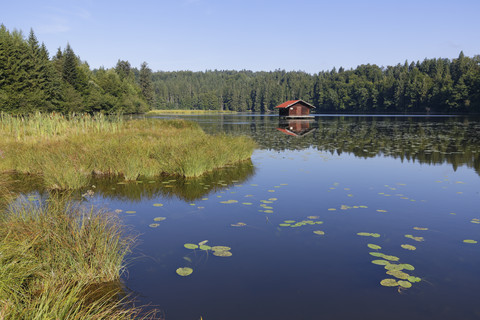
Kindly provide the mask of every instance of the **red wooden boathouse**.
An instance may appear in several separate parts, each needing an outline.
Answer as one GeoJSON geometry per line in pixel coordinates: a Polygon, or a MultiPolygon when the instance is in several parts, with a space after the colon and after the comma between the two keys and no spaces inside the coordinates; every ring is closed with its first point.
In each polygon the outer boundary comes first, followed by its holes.
{"type": "Polygon", "coordinates": [[[287,118],[314,118],[310,115],[310,111],[316,107],[302,100],[291,100],[283,103],[275,107],[275,108],[279,109],[279,116],[287,118]]]}

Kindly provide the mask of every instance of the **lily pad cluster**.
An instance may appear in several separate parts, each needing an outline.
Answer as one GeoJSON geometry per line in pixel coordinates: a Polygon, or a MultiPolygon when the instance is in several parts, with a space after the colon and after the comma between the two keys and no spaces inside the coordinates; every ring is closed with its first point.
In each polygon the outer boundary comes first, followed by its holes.
{"type": "Polygon", "coordinates": [[[156,222],[149,224],[149,227],[154,228],[155,228],[161,225],[157,222],[160,222],[166,220],[166,217],[155,217],[153,220],[156,222]]]}
{"type": "Polygon", "coordinates": [[[223,257],[227,257],[232,256],[232,253],[230,252],[231,248],[226,246],[210,246],[205,244],[209,241],[207,240],[203,240],[205,241],[202,241],[197,244],[189,243],[185,243],[184,246],[187,249],[193,250],[198,249],[205,251],[212,251],[215,256],[223,257]]]}
{"type": "Polygon", "coordinates": [[[368,236],[376,238],[379,238],[380,236],[380,234],[376,233],[360,232],[358,233],[357,234],[357,235],[362,236],[368,236]]]}
{"type": "MultiPolygon", "coordinates": [[[[380,259],[373,260],[372,263],[376,265],[383,266],[386,271],[387,275],[394,277],[381,280],[380,283],[382,286],[391,287],[398,287],[400,291],[400,289],[407,289],[411,287],[413,283],[419,282],[422,280],[419,278],[411,275],[404,271],[414,271],[415,269],[414,265],[403,263],[399,263],[400,258],[392,255],[388,255],[383,253],[377,252],[370,252],[369,254],[380,259]]],[[[380,246],[372,244],[368,244],[368,247],[372,249],[377,248],[381,248],[380,246]]]]}
{"type": "Polygon", "coordinates": [[[304,220],[300,221],[290,220],[285,220],[284,222],[279,224],[280,227],[290,227],[294,228],[303,226],[312,225],[316,225],[323,224],[323,221],[304,220]]]}
{"type": "Polygon", "coordinates": [[[415,241],[420,242],[424,241],[424,238],[420,236],[415,236],[408,234],[406,235],[405,236],[405,237],[411,239],[415,241]]]}
{"type": "Polygon", "coordinates": [[[480,219],[476,218],[474,218],[469,222],[476,224],[480,224],[480,219]]]}

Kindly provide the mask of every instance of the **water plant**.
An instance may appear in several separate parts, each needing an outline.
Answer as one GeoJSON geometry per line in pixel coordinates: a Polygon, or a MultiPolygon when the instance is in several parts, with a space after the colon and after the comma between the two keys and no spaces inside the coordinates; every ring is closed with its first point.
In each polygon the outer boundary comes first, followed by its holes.
{"type": "Polygon", "coordinates": [[[39,202],[17,201],[8,205],[0,216],[0,273],[2,277],[0,283],[0,298],[1,304],[0,317],[4,319],[136,319],[140,310],[131,306],[120,281],[120,277],[125,270],[125,255],[130,252],[135,238],[127,235],[115,214],[92,208],[85,208],[59,197],[52,197],[49,201],[39,202]]]}
{"type": "Polygon", "coordinates": [[[17,117],[4,114],[0,114],[0,148],[3,158],[0,164],[0,171],[15,171],[23,173],[41,174],[46,187],[54,189],[77,189],[86,185],[92,175],[120,175],[126,180],[134,180],[141,176],[150,178],[163,174],[175,175],[187,177],[197,177],[211,170],[249,159],[255,146],[252,139],[241,136],[235,137],[224,134],[208,135],[195,123],[179,120],[160,120],[156,119],[124,121],[121,117],[110,118],[100,115],[91,116],[85,115],[71,115],[66,117],[54,114],[37,114],[26,117],[17,117]]]}

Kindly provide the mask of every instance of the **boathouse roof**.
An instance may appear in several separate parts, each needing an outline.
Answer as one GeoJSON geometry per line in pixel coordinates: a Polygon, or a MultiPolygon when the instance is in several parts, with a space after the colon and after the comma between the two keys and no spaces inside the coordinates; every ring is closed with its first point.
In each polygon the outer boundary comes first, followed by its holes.
{"type": "Polygon", "coordinates": [[[275,108],[279,108],[284,109],[282,108],[287,108],[294,105],[298,103],[301,103],[310,108],[315,108],[314,106],[302,100],[289,100],[291,101],[287,101],[275,107],[275,108]]]}

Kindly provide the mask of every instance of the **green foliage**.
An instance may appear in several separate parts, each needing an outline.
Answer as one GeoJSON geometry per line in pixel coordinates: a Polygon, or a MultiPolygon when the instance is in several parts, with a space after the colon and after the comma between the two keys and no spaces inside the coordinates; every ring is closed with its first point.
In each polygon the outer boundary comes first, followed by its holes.
{"type": "Polygon", "coordinates": [[[237,111],[272,112],[275,106],[287,100],[296,99],[303,99],[316,106],[315,113],[429,113],[480,113],[480,56],[466,57],[461,53],[458,59],[426,59],[422,62],[398,64],[394,66],[381,67],[369,64],[359,66],[355,69],[345,70],[343,68],[311,74],[303,72],[286,72],[282,69],[271,72],[232,71],[220,71],[192,72],[188,71],[168,72],[154,72],[153,79],[155,91],[156,109],[219,109],[237,111]]]}
{"type": "Polygon", "coordinates": [[[145,99],[139,86],[135,81],[135,77],[128,61],[118,62],[116,69],[91,71],[87,63],[81,61],[68,43],[64,51],[59,48],[56,54],[51,60],[44,44],[40,45],[32,29],[29,34],[28,39],[24,39],[23,34],[18,31],[9,32],[4,25],[0,25],[0,111],[21,114],[33,113],[37,111],[46,112],[56,111],[64,113],[78,112],[135,113],[141,113],[149,110],[148,103],[152,102],[145,99]]]}

